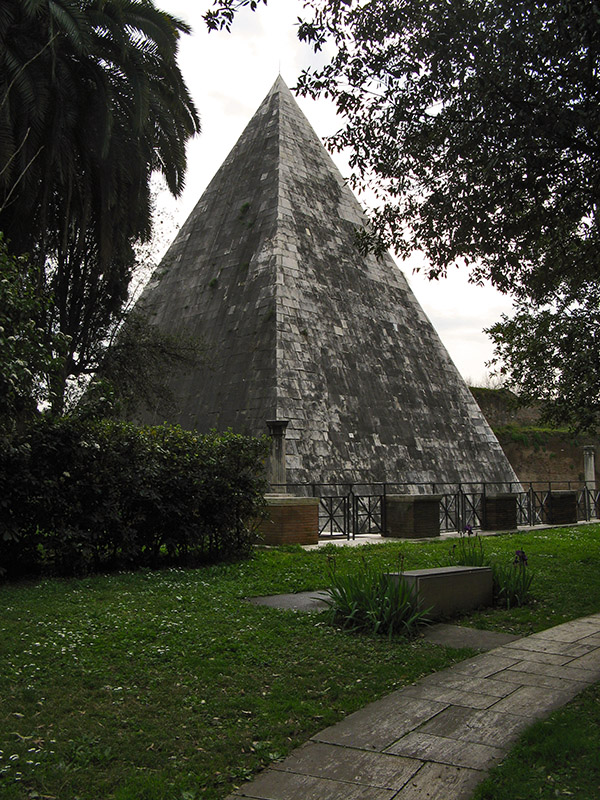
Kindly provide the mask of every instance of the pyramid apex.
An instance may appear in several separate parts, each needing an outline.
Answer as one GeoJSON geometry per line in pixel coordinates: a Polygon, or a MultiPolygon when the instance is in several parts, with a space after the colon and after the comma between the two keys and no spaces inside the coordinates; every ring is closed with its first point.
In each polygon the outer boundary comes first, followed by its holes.
{"type": "Polygon", "coordinates": [[[269,94],[273,94],[280,91],[284,91],[291,94],[290,90],[280,73],[279,73],[269,93],[269,94]]]}

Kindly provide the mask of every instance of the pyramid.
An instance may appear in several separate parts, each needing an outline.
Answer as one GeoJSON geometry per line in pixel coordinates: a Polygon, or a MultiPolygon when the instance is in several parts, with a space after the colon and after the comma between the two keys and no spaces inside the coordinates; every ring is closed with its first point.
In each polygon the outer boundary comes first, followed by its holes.
{"type": "Polygon", "coordinates": [[[355,245],[355,229],[365,223],[362,209],[280,76],[182,227],[139,301],[150,321],[161,328],[201,339],[207,355],[194,367],[174,373],[171,384],[175,401],[170,411],[159,407],[139,413],[143,422],[171,421],[199,431],[231,429],[256,436],[267,432],[266,420],[289,420],[286,437],[288,482],[357,482],[384,481],[414,483],[485,481],[495,483],[518,480],[494,435],[393,258],[360,254],[355,245]]]}

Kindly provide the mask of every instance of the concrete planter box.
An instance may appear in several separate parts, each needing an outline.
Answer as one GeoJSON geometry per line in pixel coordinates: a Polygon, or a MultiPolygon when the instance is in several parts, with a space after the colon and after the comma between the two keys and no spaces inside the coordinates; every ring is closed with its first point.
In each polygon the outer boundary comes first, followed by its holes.
{"type": "Polygon", "coordinates": [[[258,528],[259,542],[266,545],[299,544],[317,544],[319,537],[319,497],[297,497],[290,495],[266,495],[268,514],[266,519],[262,520],[258,528]]]}
{"type": "Polygon", "coordinates": [[[492,605],[493,599],[493,583],[491,567],[451,566],[407,571],[400,573],[389,573],[389,577],[397,581],[401,575],[413,590],[419,593],[421,607],[431,609],[430,614],[433,619],[447,617],[461,612],[492,605]]]}
{"type": "Polygon", "coordinates": [[[577,491],[565,490],[563,491],[551,491],[546,500],[543,507],[543,520],[549,524],[568,524],[577,522],[577,491]]]}
{"type": "Polygon", "coordinates": [[[423,538],[439,536],[440,532],[440,495],[387,495],[385,499],[386,509],[386,530],[382,535],[397,538],[423,538]]]}
{"type": "Polygon", "coordinates": [[[486,494],[484,498],[482,530],[490,531],[517,530],[517,498],[516,494],[510,493],[499,493],[495,494],[486,494]]]}

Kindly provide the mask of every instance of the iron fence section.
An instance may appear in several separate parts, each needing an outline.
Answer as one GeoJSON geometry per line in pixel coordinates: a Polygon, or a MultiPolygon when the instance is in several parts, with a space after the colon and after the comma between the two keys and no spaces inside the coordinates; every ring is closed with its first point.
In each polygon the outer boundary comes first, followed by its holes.
{"type": "Polygon", "coordinates": [[[517,524],[521,526],[533,526],[546,523],[553,491],[573,490],[577,492],[577,520],[600,519],[600,491],[583,483],[549,481],[505,484],[474,483],[470,484],[442,484],[438,483],[418,484],[384,482],[339,484],[335,483],[288,484],[277,488],[292,494],[319,496],[319,535],[323,538],[344,538],[349,539],[368,534],[386,534],[386,495],[438,495],[440,499],[440,532],[464,531],[467,526],[477,529],[482,527],[485,496],[489,493],[506,492],[516,494],[517,512],[517,524]]]}

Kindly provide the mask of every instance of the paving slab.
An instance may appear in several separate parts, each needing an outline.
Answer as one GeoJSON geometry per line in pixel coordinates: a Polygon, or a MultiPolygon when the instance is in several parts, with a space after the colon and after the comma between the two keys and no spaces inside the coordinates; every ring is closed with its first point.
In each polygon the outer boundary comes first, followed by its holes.
{"type": "Polygon", "coordinates": [[[281,762],[273,765],[273,769],[362,785],[367,785],[379,788],[401,789],[406,783],[422,767],[422,762],[412,758],[404,758],[384,753],[370,752],[318,742],[310,742],[296,750],[281,762]]]}
{"type": "Polygon", "coordinates": [[[451,668],[453,672],[462,673],[471,677],[479,677],[483,678],[492,676],[509,667],[522,663],[518,657],[511,656],[507,657],[501,656],[496,656],[494,650],[483,655],[471,658],[457,664],[451,668]]]}
{"type": "Polygon", "coordinates": [[[412,731],[447,707],[448,703],[410,697],[401,690],[383,698],[348,716],[338,723],[315,735],[313,740],[360,748],[382,751],[406,733],[412,731]]]}
{"type": "Polygon", "coordinates": [[[461,674],[453,673],[449,670],[431,674],[422,678],[416,686],[423,686],[430,685],[460,689],[467,696],[474,692],[501,698],[515,690],[504,681],[499,681],[492,677],[484,678],[471,678],[461,674]]]}
{"type": "Polygon", "coordinates": [[[445,646],[457,648],[467,647],[478,650],[486,651],[517,640],[521,637],[515,635],[469,628],[462,626],[443,623],[439,623],[424,629],[424,639],[445,646]]]}
{"type": "Polygon", "coordinates": [[[310,800],[393,800],[397,793],[395,789],[385,789],[320,778],[299,774],[293,774],[275,770],[267,770],[250,783],[243,786],[229,798],[240,797],[254,798],[258,800],[310,800]]]}
{"type": "Polygon", "coordinates": [[[496,747],[452,739],[447,737],[417,732],[412,732],[404,737],[385,751],[403,756],[408,756],[425,761],[429,761],[480,770],[485,770],[501,760],[505,753],[504,749],[496,747]]]}
{"type": "Polygon", "coordinates": [[[427,762],[394,798],[394,800],[469,800],[481,778],[480,771],[443,764],[427,762]]]}
{"type": "MultiPolygon", "coordinates": [[[[529,673],[533,675],[563,678],[582,683],[588,685],[597,680],[595,671],[587,668],[572,667],[572,662],[562,666],[544,664],[527,660],[522,660],[508,667],[515,672],[521,671],[529,673]]],[[[501,679],[501,670],[494,674],[497,679],[501,679]]]]}
{"type": "Polygon", "coordinates": [[[470,708],[485,709],[499,701],[497,696],[472,691],[467,694],[461,688],[453,688],[445,686],[437,686],[434,684],[421,684],[408,687],[404,690],[405,695],[411,697],[432,700],[449,704],[458,704],[465,705],[470,708]]]}
{"type": "Polygon", "coordinates": [[[600,613],[515,641],[503,642],[497,647],[397,691],[369,705],[312,737],[310,741],[235,791],[228,799],[282,800],[468,800],[491,766],[503,759],[516,737],[531,723],[571,700],[577,693],[600,678],[600,613]]]}
{"type": "Polygon", "coordinates": [[[518,687],[515,692],[501,700],[494,706],[494,710],[522,716],[529,720],[546,716],[552,711],[566,704],[579,692],[575,689],[571,689],[563,687],[551,689],[546,687],[528,685],[518,687]]]}
{"type": "Polygon", "coordinates": [[[529,661],[544,664],[563,666],[569,663],[573,660],[573,656],[567,653],[559,654],[548,652],[543,652],[526,648],[508,647],[503,647],[496,649],[495,654],[509,658],[517,658],[522,661],[529,661]]]}
{"type": "Polygon", "coordinates": [[[330,596],[328,591],[312,591],[263,596],[259,596],[246,598],[247,602],[256,605],[262,605],[275,608],[308,612],[319,612],[325,610],[328,606],[324,600],[330,596]]]}
{"type": "Polygon", "coordinates": [[[552,676],[529,673],[517,670],[507,669],[496,675],[497,682],[500,683],[504,682],[512,686],[521,686],[528,685],[552,688],[572,688],[577,692],[582,691],[588,684],[588,680],[575,680],[561,676],[552,676]]]}
{"type": "Polygon", "coordinates": [[[572,658],[583,655],[594,650],[600,643],[600,637],[597,643],[587,643],[590,637],[586,637],[585,643],[576,644],[548,639],[541,638],[537,634],[532,636],[519,638],[520,639],[502,645],[509,651],[518,650],[520,651],[527,650],[534,652],[562,655],[567,654],[572,658]]]}
{"type": "Polygon", "coordinates": [[[500,740],[513,741],[527,725],[522,716],[490,710],[482,711],[459,706],[452,706],[442,712],[436,717],[420,728],[421,732],[474,743],[495,746],[500,740]]]}

